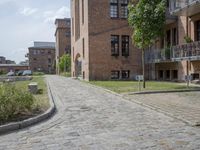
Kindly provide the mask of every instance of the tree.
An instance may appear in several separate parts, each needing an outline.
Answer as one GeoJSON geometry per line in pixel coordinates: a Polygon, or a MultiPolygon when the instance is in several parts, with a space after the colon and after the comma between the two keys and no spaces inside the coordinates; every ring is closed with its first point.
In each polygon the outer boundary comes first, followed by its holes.
{"type": "Polygon", "coordinates": [[[129,14],[128,19],[129,25],[133,30],[132,38],[135,45],[137,47],[142,50],[142,67],[144,79],[143,82],[143,88],[147,87],[146,86],[145,81],[145,49],[149,48],[155,41],[158,37],[162,35],[165,23],[165,22],[166,0],[132,0],[129,5],[128,10],[129,8],[129,14]]]}
{"type": "Polygon", "coordinates": [[[60,59],[59,64],[59,68],[61,72],[69,72],[71,69],[71,58],[69,54],[67,54],[63,55],[60,59]]]}

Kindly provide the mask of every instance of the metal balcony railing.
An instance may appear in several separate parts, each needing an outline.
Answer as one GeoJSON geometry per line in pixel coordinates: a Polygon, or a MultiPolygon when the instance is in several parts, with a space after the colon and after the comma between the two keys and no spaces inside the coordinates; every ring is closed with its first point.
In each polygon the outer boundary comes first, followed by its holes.
{"type": "Polygon", "coordinates": [[[170,0],[169,6],[170,4],[169,8],[170,6],[170,12],[173,12],[186,7],[194,3],[199,2],[200,2],[200,0],[170,0]]]}
{"type": "Polygon", "coordinates": [[[196,41],[198,42],[194,42],[181,45],[173,46],[171,50],[172,54],[172,60],[180,60],[178,59],[184,60],[182,59],[191,60],[200,60],[200,41],[196,41]]]}
{"type": "Polygon", "coordinates": [[[151,48],[148,50],[146,50],[145,57],[145,62],[148,63],[153,63],[166,62],[171,61],[171,52],[170,48],[160,49],[155,49],[151,48]]]}

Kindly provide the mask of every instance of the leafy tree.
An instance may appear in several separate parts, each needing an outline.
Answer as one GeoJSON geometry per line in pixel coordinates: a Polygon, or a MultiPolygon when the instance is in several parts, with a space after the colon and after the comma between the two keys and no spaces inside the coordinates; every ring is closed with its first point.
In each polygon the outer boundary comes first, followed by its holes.
{"type": "Polygon", "coordinates": [[[130,26],[133,30],[132,38],[135,45],[137,47],[142,50],[142,67],[144,79],[143,83],[143,87],[144,89],[146,87],[145,82],[145,49],[151,46],[155,41],[158,37],[162,35],[165,23],[166,0],[132,0],[129,5],[128,10],[129,8],[129,12],[128,21],[130,26]]]}
{"type": "Polygon", "coordinates": [[[59,64],[59,68],[61,72],[69,72],[71,69],[71,56],[68,54],[63,55],[60,59],[59,64]]]}

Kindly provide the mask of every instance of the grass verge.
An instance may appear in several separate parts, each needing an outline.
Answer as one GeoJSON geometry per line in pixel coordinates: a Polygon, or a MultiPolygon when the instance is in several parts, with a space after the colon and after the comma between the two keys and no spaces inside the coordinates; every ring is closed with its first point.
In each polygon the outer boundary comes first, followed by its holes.
{"type": "MultiPolygon", "coordinates": [[[[91,81],[88,83],[105,88],[118,93],[136,92],[138,92],[139,91],[138,86],[138,82],[136,81],[91,81]]],[[[150,81],[146,82],[146,89],[142,89],[142,91],[159,91],[176,90],[184,90],[188,89],[187,86],[179,83],[171,82],[161,82],[153,81],[150,81]]],[[[189,89],[200,89],[199,87],[192,86],[191,85],[189,89]]],[[[142,83],[141,81],[141,85],[142,87],[142,83]]]]}
{"type": "MultiPolygon", "coordinates": [[[[10,83],[13,85],[8,88],[10,88],[13,86],[16,88],[11,91],[21,91],[21,94],[20,92],[16,92],[16,94],[13,94],[13,98],[12,97],[7,99],[8,100],[7,103],[11,104],[12,99],[15,99],[16,100],[12,102],[17,104],[15,105],[17,106],[13,106],[7,110],[9,111],[9,109],[14,109],[19,108],[21,107],[17,107],[21,104],[17,103],[17,102],[21,100],[23,98],[22,104],[26,103],[28,100],[25,99],[33,97],[33,103],[30,104],[31,108],[29,109],[17,110],[17,113],[15,110],[16,115],[12,115],[12,117],[4,118],[1,120],[0,121],[0,125],[3,124],[10,122],[16,121],[20,121],[37,115],[42,113],[48,109],[50,104],[49,105],[49,100],[48,95],[47,86],[44,80],[44,76],[33,76],[33,79],[30,81],[19,81],[14,83],[10,83]],[[40,94],[33,95],[31,96],[23,97],[23,94],[28,95],[25,93],[28,93],[28,84],[32,82],[37,82],[38,84],[38,88],[43,92],[40,92],[40,94]]],[[[0,108],[3,110],[4,109],[6,105],[3,107],[4,106],[0,104],[0,108]]],[[[0,84],[2,84],[1,82],[0,84]]],[[[0,92],[1,94],[1,90],[0,92]]],[[[8,95],[7,97],[9,97],[8,95]]]]}

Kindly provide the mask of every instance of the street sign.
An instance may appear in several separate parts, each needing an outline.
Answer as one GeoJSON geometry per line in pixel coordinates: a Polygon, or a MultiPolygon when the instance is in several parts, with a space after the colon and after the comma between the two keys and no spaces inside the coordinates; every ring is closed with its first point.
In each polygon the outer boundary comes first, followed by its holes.
{"type": "Polygon", "coordinates": [[[192,81],[193,80],[192,75],[186,75],[185,78],[186,81],[192,81]]]}
{"type": "Polygon", "coordinates": [[[143,81],[144,79],[143,75],[136,75],[136,80],[139,81],[143,81]]]}
{"type": "Polygon", "coordinates": [[[138,82],[138,90],[141,91],[141,85],[140,81],[143,81],[144,80],[144,76],[142,75],[136,75],[136,79],[138,82]]]}

